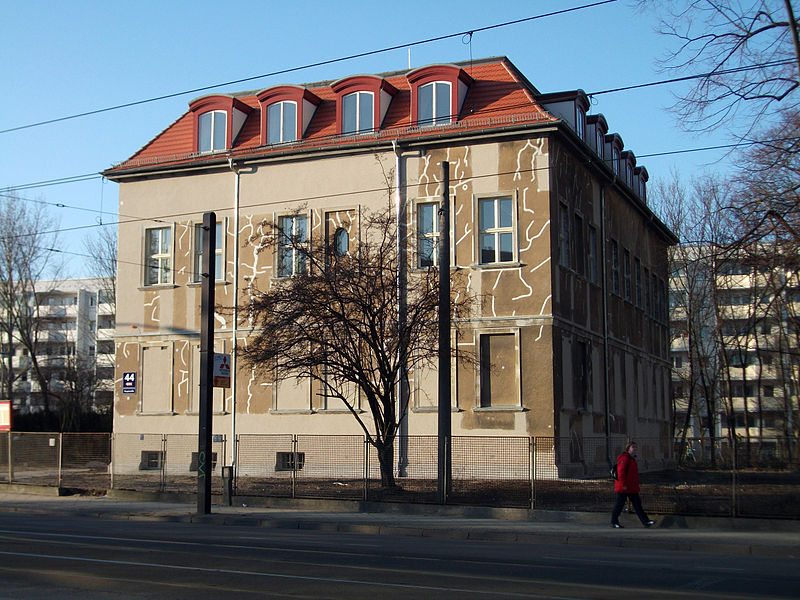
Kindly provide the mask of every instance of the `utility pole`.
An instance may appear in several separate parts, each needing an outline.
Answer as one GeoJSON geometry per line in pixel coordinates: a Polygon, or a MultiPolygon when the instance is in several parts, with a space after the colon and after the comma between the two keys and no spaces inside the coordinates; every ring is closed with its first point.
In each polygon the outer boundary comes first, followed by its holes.
{"type": "Polygon", "coordinates": [[[211,493],[212,447],[213,374],[215,283],[216,216],[214,212],[205,212],[203,218],[202,277],[201,300],[200,370],[199,397],[199,404],[197,506],[197,514],[211,514],[211,493]]]}
{"type": "Polygon", "coordinates": [[[439,280],[438,335],[439,339],[438,360],[438,498],[440,504],[445,504],[451,488],[451,361],[450,356],[451,352],[450,275],[450,240],[449,191],[450,183],[448,162],[441,162],[443,191],[439,212],[439,250],[438,254],[439,280]]]}

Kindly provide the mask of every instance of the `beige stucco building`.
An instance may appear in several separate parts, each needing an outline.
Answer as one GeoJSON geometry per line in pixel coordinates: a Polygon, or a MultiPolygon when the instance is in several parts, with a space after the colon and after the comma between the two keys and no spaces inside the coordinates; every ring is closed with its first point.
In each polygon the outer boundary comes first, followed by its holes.
{"type": "MultiPolygon", "coordinates": [[[[453,436],[551,436],[576,439],[617,435],[664,440],[642,457],[655,465],[668,457],[671,433],[666,295],[666,249],[677,240],[645,203],[647,174],[600,115],[586,116],[589,104],[583,91],[542,95],[506,58],[500,58],[300,86],[277,86],[258,92],[208,96],[191,102],[189,110],[132,157],[104,174],[120,184],[119,268],[114,429],[116,433],[197,433],[200,308],[199,228],[204,211],[215,211],[218,223],[216,303],[230,308],[245,301],[249,291],[298,268],[293,258],[259,251],[260,223],[290,216],[311,238],[346,231],[345,243],[358,237],[361,210],[394,202],[409,228],[408,267],[411,274],[435,262],[436,204],[442,196],[440,162],[450,162],[451,269],[475,291],[492,298],[471,321],[471,335],[457,342],[476,350],[487,369],[461,366],[453,370],[453,436]],[[136,385],[123,391],[123,373],[136,373],[136,385]]],[[[250,433],[359,434],[358,424],[341,405],[330,404],[306,381],[272,381],[235,363],[232,388],[215,390],[214,433],[227,439],[250,433]]],[[[436,373],[413,373],[407,435],[436,435],[436,373]]],[[[247,321],[227,311],[216,314],[216,352],[232,352],[247,341],[247,321]]],[[[605,455],[586,457],[584,463],[605,463],[605,455]]]]}

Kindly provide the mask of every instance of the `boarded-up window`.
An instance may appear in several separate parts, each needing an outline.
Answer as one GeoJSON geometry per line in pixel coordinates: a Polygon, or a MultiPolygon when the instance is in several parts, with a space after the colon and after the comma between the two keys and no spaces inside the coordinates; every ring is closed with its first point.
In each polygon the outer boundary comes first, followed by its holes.
{"type": "Polygon", "coordinates": [[[279,381],[277,386],[276,409],[280,411],[306,411],[310,410],[310,382],[309,378],[290,378],[279,381]]]}
{"type": "Polygon", "coordinates": [[[517,388],[517,357],[515,337],[514,333],[504,333],[500,334],[480,334],[480,407],[515,406],[519,404],[517,388]]]}
{"type": "Polygon", "coordinates": [[[413,378],[413,407],[419,409],[433,409],[438,407],[438,372],[429,368],[420,368],[414,371],[413,378]]]}
{"type": "Polygon", "coordinates": [[[170,347],[166,345],[150,345],[142,348],[141,375],[141,412],[148,413],[156,413],[172,411],[172,359],[170,347]]]}

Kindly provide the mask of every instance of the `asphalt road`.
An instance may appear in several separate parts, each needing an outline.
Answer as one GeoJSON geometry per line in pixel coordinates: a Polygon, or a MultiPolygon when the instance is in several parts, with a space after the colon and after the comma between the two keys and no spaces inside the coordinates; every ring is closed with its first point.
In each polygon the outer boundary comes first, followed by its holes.
{"type": "Polygon", "coordinates": [[[800,560],[592,546],[507,543],[365,535],[181,523],[101,520],[74,517],[0,513],[0,599],[56,599],[183,598],[195,600],[228,598],[399,599],[417,598],[442,600],[495,598],[574,599],[635,597],[642,599],[679,598],[797,598],[800,587],[800,560]]]}

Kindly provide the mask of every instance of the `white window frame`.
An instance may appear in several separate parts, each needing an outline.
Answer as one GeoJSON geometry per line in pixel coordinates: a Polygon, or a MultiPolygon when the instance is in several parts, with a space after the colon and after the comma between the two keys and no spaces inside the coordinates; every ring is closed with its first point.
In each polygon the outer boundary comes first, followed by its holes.
{"type": "Polygon", "coordinates": [[[375,109],[376,95],[369,91],[361,90],[347,94],[342,97],[342,134],[355,134],[372,132],[376,129],[375,118],[375,109]],[[345,130],[346,116],[345,109],[346,99],[355,97],[355,130],[345,130]],[[372,103],[372,109],[370,112],[370,122],[367,128],[361,121],[361,104],[363,96],[370,96],[372,103]]]}
{"type": "MultiPolygon", "coordinates": [[[[202,283],[202,256],[203,248],[202,240],[203,222],[194,223],[193,232],[193,268],[191,278],[192,283],[202,283]]],[[[226,280],[225,265],[226,267],[225,254],[225,220],[215,222],[218,229],[216,239],[215,258],[217,262],[215,271],[215,280],[218,282],[226,280]]]]}
{"type": "Polygon", "coordinates": [[[209,153],[227,150],[227,125],[228,115],[227,111],[221,110],[213,110],[202,113],[198,116],[197,131],[197,148],[199,153],[209,153]],[[222,147],[215,146],[215,133],[217,121],[221,116],[224,120],[224,131],[222,143],[222,147]],[[210,124],[209,131],[210,139],[204,140],[201,136],[201,123],[203,119],[210,116],[210,124]]]}
{"type": "Polygon", "coordinates": [[[518,254],[516,229],[517,223],[517,213],[516,200],[514,194],[499,194],[488,196],[478,196],[475,203],[478,226],[478,234],[476,238],[477,246],[476,250],[477,262],[481,265],[499,265],[516,263],[518,254]],[[493,201],[494,207],[494,226],[484,228],[481,219],[481,202],[493,201]],[[511,226],[499,227],[499,209],[501,200],[509,200],[511,204],[511,226]],[[494,261],[483,261],[481,240],[484,235],[491,235],[494,239],[494,261]],[[511,234],[511,249],[512,255],[509,260],[500,260],[500,244],[501,236],[511,234]]]}
{"type": "Polygon", "coordinates": [[[172,283],[173,277],[173,246],[174,240],[173,229],[171,226],[159,227],[146,228],[144,234],[143,286],[149,286],[166,285],[172,283]],[[158,251],[151,255],[149,252],[150,245],[149,241],[151,232],[159,232],[158,251]],[[151,269],[150,261],[157,261],[156,267],[158,274],[157,281],[151,281],[149,277],[150,267],[151,269]],[[170,238],[168,243],[169,245],[167,252],[163,252],[163,242],[161,238],[165,231],[169,232],[170,238]]]}
{"type": "Polygon", "coordinates": [[[271,104],[266,108],[267,112],[267,143],[271,145],[281,143],[297,141],[297,124],[299,113],[299,107],[297,102],[293,101],[279,101],[271,104]],[[269,127],[270,119],[270,112],[274,110],[279,110],[279,118],[280,128],[278,134],[277,139],[271,139],[273,132],[269,127]],[[294,105],[295,112],[295,116],[293,125],[290,131],[286,132],[285,121],[284,122],[286,105],[294,105]]]}
{"type": "Polygon", "coordinates": [[[432,126],[452,123],[454,117],[452,110],[453,87],[451,82],[447,81],[433,81],[417,87],[417,121],[420,126],[432,126]],[[420,101],[421,90],[429,87],[432,88],[430,109],[431,117],[423,120],[420,116],[420,109],[422,105],[420,101]],[[439,86],[447,86],[447,114],[442,115],[437,113],[438,99],[439,94],[438,90],[439,86]]]}
{"type": "Polygon", "coordinates": [[[440,203],[437,201],[421,201],[416,203],[415,208],[415,216],[417,247],[417,258],[416,263],[418,268],[424,269],[438,266],[439,243],[440,237],[438,212],[440,203]],[[420,209],[428,207],[433,207],[434,211],[434,215],[431,231],[421,231],[420,226],[421,222],[420,215],[420,209]],[[431,240],[432,244],[432,260],[430,265],[423,265],[422,260],[423,254],[421,250],[421,245],[423,240],[431,240]]]}
{"type": "Polygon", "coordinates": [[[279,236],[283,236],[284,222],[288,219],[292,220],[291,231],[289,235],[296,236],[296,224],[298,219],[303,219],[306,225],[305,232],[306,239],[301,242],[305,247],[306,252],[308,248],[310,231],[309,226],[309,217],[305,214],[294,214],[292,215],[281,215],[277,217],[279,225],[277,234],[279,238],[277,245],[276,260],[276,271],[277,277],[289,277],[301,274],[306,273],[308,267],[305,256],[300,256],[304,249],[298,248],[291,241],[284,243],[279,236]],[[283,257],[285,252],[291,252],[291,272],[287,273],[281,272],[281,267],[283,263],[283,257]]]}

